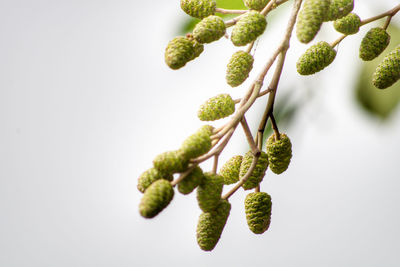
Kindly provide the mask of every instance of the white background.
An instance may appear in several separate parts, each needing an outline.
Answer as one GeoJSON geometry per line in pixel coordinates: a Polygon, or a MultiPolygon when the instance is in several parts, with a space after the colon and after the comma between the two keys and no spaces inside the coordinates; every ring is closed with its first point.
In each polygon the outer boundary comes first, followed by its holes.
{"type": "MultiPolygon", "coordinates": [[[[142,219],[137,211],[141,195],[136,188],[137,177],[150,166],[154,156],[164,151],[178,148],[182,140],[201,125],[196,116],[198,106],[206,99],[225,91],[236,97],[244,94],[247,84],[234,90],[225,85],[225,64],[235,49],[227,39],[208,45],[200,58],[178,71],[168,70],[163,60],[165,46],[173,37],[186,15],[180,10],[179,1],[75,0],[66,1],[42,0],[1,0],[0,8],[0,266],[277,266],[400,266],[400,250],[399,181],[400,115],[397,111],[389,122],[384,124],[370,118],[356,106],[352,89],[356,68],[360,63],[357,52],[362,33],[344,40],[334,63],[323,72],[311,77],[300,77],[295,70],[296,58],[307,48],[293,39],[281,83],[282,89],[295,94],[305,90],[310,82],[318,89],[316,100],[299,111],[292,127],[280,130],[288,133],[293,143],[293,159],[288,171],[280,176],[268,172],[261,188],[273,196],[272,225],[266,234],[256,236],[247,229],[243,208],[244,192],[240,191],[230,199],[233,207],[221,240],[213,252],[202,252],[196,244],[195,231],[199,211],[194,194],[185,197],[177,193],[169,207],[153,220],[142,219]]],[[[288,12],[282,12],[282,21],[268,28],[271,32],[258,43],[253,77],[281,38],[288,12]]],[[[398,1],[357,1],[371,4],[371,9],[355,5],[362,19],[377,14],[394,6],[398,1]]],[[[232,155],[247,151],[243,133],[239,129],[222,157],[222,162],[232,155]]],[[[254,131],[266,98],[261,98],[248,117],[254,131]]],[[[319,38],[332,41],[339,35],[326,30],[319,38]]]]}

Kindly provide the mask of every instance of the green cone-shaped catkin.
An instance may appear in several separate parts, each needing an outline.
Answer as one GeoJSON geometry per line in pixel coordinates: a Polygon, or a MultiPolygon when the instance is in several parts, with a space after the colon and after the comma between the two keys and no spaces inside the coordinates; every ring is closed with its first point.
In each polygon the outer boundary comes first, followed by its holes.
{"type": "Polygon", "coordinates": [[[190,136],[182,143],[181,150],[185,157],[190,158],[195,158],[202,155],[206,153],[211,149],[212,145],[211,140],[211,136],[213,132],[213,127],[209,125],[204,125],[206,126],[201,127],[197,132],[190,136]]]}
{"type": "Polygon", "coordinates": [[[175,70],[185,66],[187,62],[193,59],[195,51],[194,47],[194,43],[189,39],[185,37],[176,37],[169,42],[166,48],[165,53],[165,62],[170,68],[175,70]]]}
{"type": "Polygon", "coordinates": [[[228,185],[231,184],[235,183],[239,181],[239,176],[240,168],[243,157],[239,155],[231,158],[224,164],[218,174],[222,176],[224,180],[224,184],[228,185]]]}
{"type": "Polygon", "coordinates": [[[198,113],[198,118],[203,121],[212,121],[224,118],[234,113],[235,109],[235,103],[229,94],[221,94],[207,100],[205,103],[200,106],[198,113]]]}
{"type": "Polygon", "coordinates": [[[180,4],[183,11],[189,15],[193,17],[201,19],[210,16],[208,15],[213,15],[215,12],[216,6],[216,2],[213,0],[181,0],[180,4]]]}
{"type": "Polygon", "coordinates": [[[205,212],[211,211],[215,209],[220,201],[223,187],[223,178],[219,175],[211,173],[204,173],[203,181],[197,188],[197,198],[199,207],[205,212]]]}
{"type": "Polygon", "coordinates": [[[245,199],[245,210],[247,222],[249,228],[253,233],[257,234],[261,234],[265,232],[269,227],[271,219],[271,209],[272,205],[271,198],[267,193],[263,192],[255,192],[247,195],[245,199]]]}
{"type": "Polygon", "coordinates": [[[204,175],[201,168],[197,166],[181,181],[178,184],[178,191],[183,194],[188,194],[192,192],[203,180],[204,175]]]}
{"type": "Polygon", "coordinates": [[[243,46],[257,39],[257,37],[261,35],[264,31],[267,25],[266,19],[263,15],[256,11],[250,11],[242,16],[233,28],[231,38],[232,43],[236,46],[243,46]]]}
{"type": "Polygon", "coordinates": [[[255,10],[260,11],[267,5],[270,0],[244,0],[244,4],[250,9],[251,9],[255,10]]]}
{"type": "Polygon", "coordinates": [[[193,60],[199,56],[204,50],[204,45],[198,42],[194,39],[193,34],[187,34],[186,37],[187,38],[191,41],[194,49],[194,53],[191,59],[189,60],[193,60]]]}
{"type": "Polygon", "coordinates": [[[342,18],[337,20],[334,22],[334,26],[335,30],[341,33],[348,35],[354,34],[358,32],[361,24],[361,20],[360,20],[359,16],[353,13],[351,13],[346,16],[342,18]]]}
{"type": "Polygon", "coordinates": [[[158,155],[153,161],[153,164],[156,169],[165,174],[171,174],[180,172],[184,172],[187,168],[188,167],[189,159],[179,150],[175,151],[168,151],[158,155]]]}
{"type": "MultiPolygon", "coordinates": [[[[261,154],[260,157],[259,157],[255,168],[251,175],[242,186],[245,190],[247,190],[255,188],[263,179],[266,171],[268,167],[268,158],[266,153],[262,151],[261,150],[261,154]]],[[[251,151],[249,151],[244,156],[241,164],[240,171],[239,175],[240,179],[243,178],[249,169],[252,163],[253,159],[253,155],[251,151]]]]}
{"type": "Polygon", "coordinates": [[[372,81],[375,86],[380,89],[384,89],[392,85],[400,79],[400,46],[397,46],[393,51],[388,54],[378,66],[373,75],[373,79],[372,81]]]}
{"type": "Polygon", "coordinates": [[[298,18],[296,29],[296,32],[298,40],[303,43],[308,43],[313,40],[316,35],[320,29],[329,8],[330,0],[305,0],[302,8],[299,13],[298,18]]]}
{"type": "Polygon", "coordinates": [[[374,28],[370,29],[364,37],[361,43],[359,51],[359,55],[362,60],[366,61],[370,61],[374,59],[380,55],[386,48],[388,45],[390,41],[390,35],[384,29],[377,27],[378,28],[374,28]]]}
{"type": "Polygon", "coordinates": [[[310,75],[320,71],[332,63],[336,56],[336,51],[326,42],[322,41],[312,46],[298,59],[297,64],[297,70],[299,74],[304,75],[310,75]]]}
{"type": "Polygon", "coordinates": [[[215,210],[208,212],[202,213],[199,217],[197,228],[197,241],[201,249],[207,251],[211,251],[216,245],[219,240],[227,220],[230,212],[231,206],[229,202],[225,200],[221,200],[215,210]]]}
{"type": "Polygon", "coordinates": [[[210,43],[219,39],[225,34],[226,27],[224,22],[223,19],[217,16],[212,15],[205,18],[198,23],[196,25],[193,31],[193,35],[197,42],[202,43],[210,43]]]}
{"type": "Polygon", "coordinates": [[[352,0],[331,0],[331,1],[327,14],[325,18],[325,21],[331,21],[339,19],[347,15],[353,10],[354,6],[354,1],[352,0]]]}
{"type": "Polygon", "coordinates": [[[142,216],[146,218],[153,218],[167,206],[173,198],[174,194],[173,188],[169,181],[162,179],[160,179],[151,184],[145,191],[143,196],[139,205],[139,211],[142,216]]]}
{"type": "Polygon", "coordinates": [[[163,174],[156,169],[155,168],[151,168],[140,174],[142,175],[138,178],[138,182],[137,187],[139,191],[143,193],[151,184],[157,180],[162,179],[169,180],[167,181],[171,181],[173,180],[173,176],[170,174],[163,174]]]}
{"type": "Polygon", "coordinates": [[[251,70],[252,70],[253,64],[254,61],[253,56],[246,52],[242,51],[236,51],[232,56],[227,66],[226,79],[227,83],[231,86],[234,87],[238,86],[244,82],[248,77],[251,70]]]}
{"type": "Polygon", "coordinates": [[[276,174],[280,174],[285,171],[288,167],[292,156],[292,145],[290,140],[285,133],[280,133],[280,139],[278,140],[275,139],[275,134],[272,134],[268,139],[266,145],[266,152],[268,156],[270,170],[276,174]]]}

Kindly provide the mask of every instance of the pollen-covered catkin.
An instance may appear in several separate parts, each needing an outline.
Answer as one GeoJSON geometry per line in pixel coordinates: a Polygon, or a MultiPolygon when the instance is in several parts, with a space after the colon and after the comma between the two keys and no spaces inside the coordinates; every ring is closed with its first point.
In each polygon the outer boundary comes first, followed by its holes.
{"type": "Polygon", "coordinates": [[[267,5],[270,0],[244,0],[244,4],[250,9],[251,9],[255,10],[260,11],[267,5]]]}
{"type": "Polygon", "coordinates": [[[290,140],[285,133],[280,133],[280,139],[276,140],[274,132],[268,139],[266,143],[266,152],[268,156],[270,170],[276,174],[280,174],[287,170],[288,166],[289,166],[292,155],[292,145],[290,140]]]}
{"type": "Polygon", "coordinates": [[[222,176],[209,172],[205,172],[202,183],[197,187],[197,198],[198,204],[202,211],[207,212],[214,210],[218,205],[220,201],[223,187],[223,180],[222,176]]]}
{"type": "Polygon", "coordinates": [[[341,33],[348,35],[354,34],[358,32],[361,24],[361,20],[360,20],[359,16],[353,13],[351,13],[346,16],[342,18],[335,21],[333,25],[334,25],[335,30],[341,33]]]}
{"type": "Polygon", "coordinates": [[[330,0],[331,2],[328,9],[327,14],[325,18],[325,21],[331,21],[339,19],[347,15],[353,10],[354,6],[354,1],[352,0],[330,0]]]}
{"type": "Polygon", "coordinates": [[[313,40],[316,35],[320,29],[321,26],[326,16],[330,4],[330,0],[305,0],[302,8],[299,13],[298,18],[296,29],[296,32],[298,40],[303,43],[308,43],[313,40]]]}
{"type": "Polygon", "coordinates": [[[189,15],[193,17],[201,19],[206,17],[215,13],[216,6],[216,2],[213,0],[181,0],[180,3],[182,10],[189,15]]]}
{"type": "Polygon", "coordinates": [[[183,180],[178,183],[178,191],[183,194],[188,194],[192,192],[202,181],[204,176],[202,169],[200,167],[196,166],[183,180]]]}
{"type": "Polygon", "coordinates": [[[264,32],[267,25],[266,19],[263,15],[256,11],[249,11],[243,15],[233,28],[231,35],[231,39],[232,43],[236,46],[243,46],[255,40],[264,32]]]}
{"type": "Polygon", "coordinates": [[[336,56],[336,51],[326,42],[322,41],[312,46],[308,49],[306,51],[298,60],[296,65],[298,73],[302,75],[310,75],[320,71],[332,63],[336,56]]]}
{"type": "Polygon", "coordinates": [[[384,89],[391,86],[400,79],[400,46],[397,46],[394,50],[389,53],[378,66],[375,71],[373,75],[373,81],[374,86],[380,89],[384,89]]]}
{"type": "Polygon", "coordinates": [[[171,40],[168,44],[165,51],[165,62],[170,68],[175,70],[181,68],[186,65],[186,63],[194,58],[195,52],[193,41],[185,37],[179,36],[171,40]]]}
{"type": "Polygon", "coordinates": [[[160,179],[151,184],[146,190],[143,196],[139,205],[139,211],[142,216],[146,218],[152,218],[156,216],[160,212],[170,203],[174,195],[174,191],[172,186],[168,180],[160,179]]]}
{"type": "Polygon", "coordinates": [[[253,233],[257,234],[261,234],[265,232],[269,228],[271,220],[271,212],[272,204],[270,195],[264,192],[255,192],[247,195],[245,199],[245,210],[247,222],[249,228],[253,233]]]}
{"type": "Polygon", "coordinates": [[[139,178],[138,177],[138,182],[137,187],[140,192],[144,193],[147,188],[154,182],[157,180],[162,179],[169,180],[167,181],[172,181],[174,177],[170,174],[164,174],[154,168],[150,168],[141,174],[139,178]]]}
{"type": "Polygon", "coordinates": [[[386,48],[389,45],[390,41],[390,35],[384,29],[377,27],[369,30],[362,40],[359,50],[359,56],[362,60],[366,61],[370,61],[374,59],[380,55],[386,48]]]}
{"type": "Polygon", "coordinates": [[[231,208],[231,204],[226,200],[221,200],[216,208],[216,209],[209,212],[202,213],[199,217],[199,220],[197,226],[197,240],[198,244],[202,250],[206,251],[210,251],[214,249],[219,240],[228,218],[231,208]]]}
{"type": "Polygon", "coordinates": [[[198,118],[203,121],[212,121],[227,117],[235,112],[235,103],[229,94],[221,94],[207,100],[204,104],[201,105],[198,111],[198,118]]]}
{"type": "Polygon", "coordinates": [[[208,152],[211,148],[212,147],[211,136],[213,132],[213,127],[209,125],[204,125],[192,135],[190,136],[182,143],[181,150],[185,157],[190,158],[195,158],[204,154],[208,152]]]}
{"type": "MultiPolygon", "coordinates": [[[[261,154],[251,175],[250,176],[242,186],[245,190],[247,190],[255,188],[263,179],[269,163],[267,155],[265,152],[261,151],[261,154]]],[[[239,177],[240,179],[244,177],[252,164],[253,160],[253,155],[251,151],[248,151],[243,158],[240,169],[239,177]]]]}
{"type": "Polygon", "coordinates": [[[243,157],[239,155],[235,156],[231,158],[224,164],[218,174],[222,176],[224,180],[224,184],[227,185],[235,183],[239,181],[239,176],[240,168],[242,161],[243,157]]]}
{"type": "Polygon", "coordinates": [[[244,51],[236,51],[232,56],[227,66],[226,79],[227,83],[231,86],[234,87],[238,86],[244,82],[248,77],[250,72],[252,69],[254,60],[253,56],[248,53],[244,51]]]}
{"type": "Polygon", "coordinates": [[[198,23],[196,25],[193,31],[193,35],[197,42],[202,43],[210,43],[219,39],[223,36],[224,36],[226,29],[225,23],[224,23],[223,19],[217,16],[212,15],[205,18],[198,23]]]}
{"type": "Polygon", "coordinates": [[[157,155],[153,161],[153,164],[155,168],[161,172],[166,174],[170,174],[182,172],[186,170],[188,166],[189,160],[183,153],[182,151],[178,150],[174,151],[168,151],[161,154],[157,155]]]}

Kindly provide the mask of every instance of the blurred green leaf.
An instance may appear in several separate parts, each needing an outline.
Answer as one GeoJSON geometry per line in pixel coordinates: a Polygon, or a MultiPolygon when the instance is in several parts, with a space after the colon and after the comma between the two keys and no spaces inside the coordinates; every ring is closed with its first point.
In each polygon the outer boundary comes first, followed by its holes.
{"type": "Polygon", "coordinates": [[[397,107],[400,101],[400,82],[395,83],[393,86],[383,90],[378,89],[372,85],[372,75],[378,65],[386,55],[400,43],[400,29],[393,24],[389,27],[388,31],[391,36],[391,41],[389,46],[382,55],[370,62],[364,62],[355,89],[356,98],[361,107],[372,115],[376,116],[383,120],[389,118],[390,116],[397,107]]]}

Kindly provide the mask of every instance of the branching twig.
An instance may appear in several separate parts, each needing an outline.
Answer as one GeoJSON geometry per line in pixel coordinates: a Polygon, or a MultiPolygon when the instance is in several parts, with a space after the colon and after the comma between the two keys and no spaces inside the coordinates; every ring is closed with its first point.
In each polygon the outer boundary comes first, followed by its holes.
{"type": "Polygon", "coordinates": [[[248,12],[248,10],[233,10],[220,8],[216,8],[215,11],[215,12],[223,14],[243,14],[248,12]]]}
{"type": "Polygon", "coordinates": [[[241,121],[241,124],[247,139],[250,147],[253,153],[257,153],[259,151],[254,141],[253,137],[251,133],[251,131],[246,120],[245,116],[244,115],[241,121]]]}

